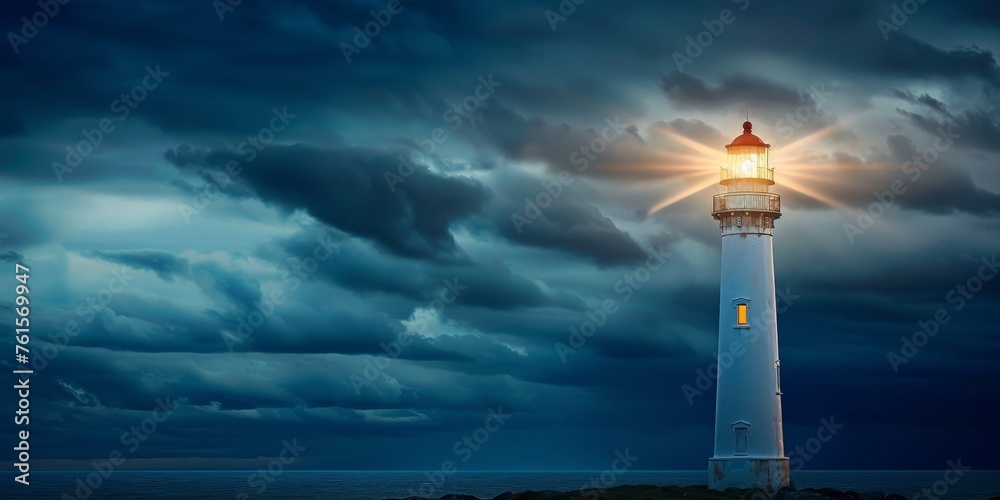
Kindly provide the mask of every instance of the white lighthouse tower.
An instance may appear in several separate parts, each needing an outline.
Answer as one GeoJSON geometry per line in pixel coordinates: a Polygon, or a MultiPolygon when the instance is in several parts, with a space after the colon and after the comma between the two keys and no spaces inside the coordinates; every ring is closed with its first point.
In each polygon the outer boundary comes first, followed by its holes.
{"type": "Polygon", "coordinates": [[[727,192],[714,196],[712,216],[719,221],[722,238],[722,262],[719,325],[719,346],[714,457],[709,460],[709,486],[714,489],[762,487],[773,491],[790,484],[789,460],[784,455],[781,409],[780,370],[778,351],[772,242],[774,222],[781,214],[779,196],[768,191],[773,182],[773,169],[768,163],[769,146],[751,132],[752,124],[747,120],[743,125],[744,132],[727,145],[727,162],[721,169],[720,184],[727,188],[727,192]]]}

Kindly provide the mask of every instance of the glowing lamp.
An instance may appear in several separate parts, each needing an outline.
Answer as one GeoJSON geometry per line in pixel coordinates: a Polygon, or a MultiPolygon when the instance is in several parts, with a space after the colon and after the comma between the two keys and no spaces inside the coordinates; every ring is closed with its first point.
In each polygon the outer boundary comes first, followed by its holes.
{"type": "Polygon", "coordinates": [[[773,170],[768,163],[768,152],[770,145],[765,143],[757,136],[751,132],[752,128],[751,122],[747,121],[743,123],[744,133],[736,138],[727,147],[726,164],[722,169],[720,182],[725,185],[731,179],[759,179],[773,184],[773,170]]]}

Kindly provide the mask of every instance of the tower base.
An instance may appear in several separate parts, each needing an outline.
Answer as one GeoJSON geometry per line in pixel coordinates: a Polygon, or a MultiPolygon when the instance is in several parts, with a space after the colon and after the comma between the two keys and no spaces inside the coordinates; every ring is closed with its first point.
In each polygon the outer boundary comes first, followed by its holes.
{"type": "Polygon", "coordinates": [[[768,459],[756,458],[741,458],[709,458],[709,488],[720,491],[729,488],[738,488],[743,489],[762,488],[770,492],[774,492],[792,484],[790,476],[789,458],[772,458],[768,459]]]}

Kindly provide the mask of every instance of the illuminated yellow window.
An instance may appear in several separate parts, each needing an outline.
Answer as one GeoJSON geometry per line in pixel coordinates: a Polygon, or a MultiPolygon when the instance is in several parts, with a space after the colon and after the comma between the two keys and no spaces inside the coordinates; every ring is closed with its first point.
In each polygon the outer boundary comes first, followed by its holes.
{"type": "Polygon", "coordinates": [[[747,325],[747,304],[737,304],[737,325],[747,325]]]}

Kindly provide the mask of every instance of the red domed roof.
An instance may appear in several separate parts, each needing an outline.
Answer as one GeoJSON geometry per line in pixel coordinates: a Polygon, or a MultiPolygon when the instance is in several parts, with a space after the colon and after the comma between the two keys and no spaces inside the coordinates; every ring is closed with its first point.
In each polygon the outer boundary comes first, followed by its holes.
{"type": "Polygon", "coordinates": [[[726,146],[728,148],[732,146],[756,146],[769,148],[771,146],[765,143],[757,136],[751,133],[752,127],[752,123],[749,121],[744,121],[743,126],[744,132],[733,140],[730,144],[726,146]]]}

